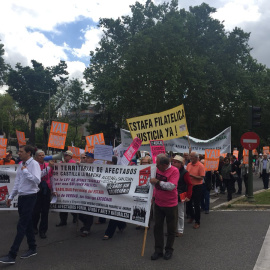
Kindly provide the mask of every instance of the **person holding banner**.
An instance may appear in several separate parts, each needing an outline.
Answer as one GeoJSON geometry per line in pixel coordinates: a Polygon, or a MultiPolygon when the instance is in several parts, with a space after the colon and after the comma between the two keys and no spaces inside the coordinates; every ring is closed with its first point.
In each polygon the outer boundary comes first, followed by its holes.
{"type": "Polygon", "coordinates": [[[156,260],[162,257],[166,260],[168,260],[172,257],[173,251],[173,246],[174,242],[178,216],[177,212],[178,206],[178,197],[177,186],[180,174],[178,169],[170,164],[170,158],[165,154],[159,154],[156,158],[156,177],[149,180],[151,184],[155,185],[155,198],[154,215],[155,223],[154,227],[155,247],[155,252],[151,255],[151,260],[156,260]],[[165,253],[163,257],[164,241],[164,220],[166,217],[167,229],[167,240],[165,248],[165,253]]]}
{"type": "Polygon", "coordinates": [[[52,188],[51,183],[51,179],[53,171],[54,161],[50,160],[48,164],[44,162],[45,154],[43,150],[37,150],[35,154],[35,160],[39,163],[41,171],[41,182],[39,185],[39,191],[37,194],[37,200],[34,209],[32,218],[35,235],[39,233],[40,238],[44,239],[47,238],[46,233],[48,229],[48,218],[50,206],[51,194],[51,190],[52,188]],[[39,224],[39,230],[38,227],[38,222],[39,224]]]}
{"type": "Polygon", "coordinates": [[[12,158],[12,152],[13,151],[9,150],[6,152],[6,156],[2,159],[4,160],[0,160],[0,165],[11,165],[15,164],[15,162],[12,158]]]}
{"type": "Polygon", "coordinates": [[[184,168],[185,164],[185,162],[184,158],[178,155],[176,155],[172,158],[171,162],[174,167],[178,168],[180,175],[177,187],[178,193],[179,194],[178,199],[178,223],[177,228],[176,237],[180,237],[183,236],[184,226],[184,216],[185,210],[184,212],[185,206],[185,202],[191,201],[190,200],[192,195],[192,191],[193,185],[192,185],[188,171],[184,168]]]}
{"type": "Polygon", "coordinates": [[[32,222],[32,213],[36,202],[37,194],[38,190],[39,190],[38,186],[41,180],[41,171],[38,162],[33,159],[32,155],[34,151],[33,147],[29,145],[20,146],[19,152],[19,156],[22,161],[18,168],[15,180],[14,186],[8,199],[6,203],[9,208],[12,201],[17,194],[18,196],[18,207],[19,219],[17,227],[17,233],[8,255],[0,258],[0,262],[8,264],[14,264],[16,259],[17,253],[25,235],[26,235],[29,248],[29,250],[19,258],[23,259],[28,258],[37,254],[35,237],[32,222]]]}
{"type": "Polygon", "coordinates": [[[195,223],[193,226],[194,229],[198,229],[200,226],[200,207],[203,188],[203,179],[205,175],[205,171],[204,166],[199,160],[199,154],[195,152],[191,152],[190,154],[190,158],[191,162],[187,165],[187,168],[186,168],[190,175],[191,181],[193,185],[192,195],[191,199],[187,204],[187,210],[190,217],[190,219],[188,223],[193,223],[194,218],[195,219],[195,223]]]}
{"type": "MultiPolygon", "coordinates": [[[[66,212],[60,212],[59,215],[60,219],[60,223],[56,225],[56,227],[60,227],[68,225],[67,224],[68,213],[66,212]]],[[[64,153],[64,162],[61,161],[61,163],[76,163],[76,161],[72,159],[73,153],[69,150],[64,153]]],[[[76,223],[77,221],[77,214],[72,213],[73,219],[73,223],[76,223]]]]}

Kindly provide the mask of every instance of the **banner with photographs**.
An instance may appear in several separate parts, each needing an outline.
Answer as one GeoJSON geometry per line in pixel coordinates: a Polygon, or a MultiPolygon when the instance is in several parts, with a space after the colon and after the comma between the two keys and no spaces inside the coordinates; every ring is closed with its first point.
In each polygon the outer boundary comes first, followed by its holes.
{"type": "Polygon", "coordinates": [[[123,221],[147,227],[150,213],[152,194],[152,186],[149,181],[151,177],[155,177],[155,165],[133,166],[124,166],[100,164],[65,164],[63,163],[54,165],[53,185],[57,193],[57,202],[50,207],[58,212],[68,212],[88,214],[101,217],[123,221]]]}
{"type": "Polygon", "coordinates": [[[6,205],[6,200],[8,199],[9,195],[11,192],[14,185],[16,174],[17,169],[19,165],[2,165],[4,166],[0,166],[0,210],[17,210],[17,195],[13,200],[10,208],[9,209],[6,205]]]}

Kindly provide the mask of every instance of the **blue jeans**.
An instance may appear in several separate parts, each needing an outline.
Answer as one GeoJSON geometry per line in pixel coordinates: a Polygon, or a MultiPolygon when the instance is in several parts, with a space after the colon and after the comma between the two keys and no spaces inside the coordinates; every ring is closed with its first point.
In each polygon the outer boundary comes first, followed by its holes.
{"type": "Polygon", "coordinates": [[[202,188],[202,192],[201,207],[204,211],[209,211],[210,197],[210,191],[207,190],[205,183],[203,183],[202,188]]]}
{"type": "Polygon", "coordinates": [[[17,233],[12,246],[9,252],[10,256],[15,259],[17,255],[17,253],[25,235],[26,235],[28,245],[30,250],[36,250],[36,244],[34,232],[32,222],[32,214],[36,201],[37,195],[35,194],[30,194],[32,195],[20,196],[19,195],[18,202],[18,206],[19,220],[17,226],[17,233]]]}

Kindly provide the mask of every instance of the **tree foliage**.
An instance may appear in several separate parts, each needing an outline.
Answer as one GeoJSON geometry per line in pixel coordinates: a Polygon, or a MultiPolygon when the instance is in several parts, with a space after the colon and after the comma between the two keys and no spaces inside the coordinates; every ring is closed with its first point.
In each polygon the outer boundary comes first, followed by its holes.
{"type": "Polygon", "coordinates": [[[35,144],[35,125],[43,110],[47,106],[49,101],[49,97],[46,93],[50,94],[52,97],[55,94],[59,85],[67,80],[66,75],[68,74],[66,70],[67,66],[65,62],[61,60],[58,65],[50,67],[45,68],[42,64],[32,59],[32,67],[24,67],[19,63],[17,64],[15,69],[10,69],[7,80],[8,87],[8,92],[18,104],[18,105],[22,110],[24,114],[27,114],[31,122],[31,130],[29,139],[30,143],[35,144]]]}
{"type": "Polygon", "coordinates": [[[62,115],[63,121],[68,123],[74,128],[73,135],[71,138],[71,140],[76,147],[80,140],[79,137],[79,127],[86,122],[87,116],[85,112],[90,104],[89,94],[85,90],[83,82],[76,79],[71,79],[63,90],[65,94],[65,97],[61,106],[62,115]]]}
{"type": "MultiPolygon", "coordinates": [[[[241,134],[247,130],[247,116],[246,109],[248,104],[263,103],[260,92],[269,94],[269,70],[252,58],[250,53],[251,49],[248,43],[250,34],[237,27],[231,31],[225,31],[223,24],[211,16],[217,10],[204,3],[199,6],[190,7],[188,11],[179,8],[176,0],[158,5],[149,0],[144,5],[137,2],[131,8],[132,15],[114,19],[100,19],[99,24],[104,33],[98,48],[90,52],[91,60],[89,67],[85,70],[84,75],[87,81],[92,87],[91,97],[99,107],[104,108],[104,115],[109,115],[113,122],[119,127],[126,127],[125,118],[160,112],[184,103],[188,126],[191,135],[202,139],[211,137],[227,127],[232,126],[234,144],[238,144],[241,134]]],[[[107,117],[103,117],[104,124],[107,117]]]]}
{"type": "Polygon", "coordinates": [[[0,43],[0,85],[1,87],[4,83],[5,78],[7,70],[7,65],[6,65],[3,57],[4,55],[4,45],[0,43]]]}

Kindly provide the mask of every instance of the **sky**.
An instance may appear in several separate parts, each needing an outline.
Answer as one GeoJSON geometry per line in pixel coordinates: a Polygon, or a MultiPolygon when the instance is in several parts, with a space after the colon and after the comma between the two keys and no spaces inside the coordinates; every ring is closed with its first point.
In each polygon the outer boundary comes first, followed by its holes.
{"type": "MultiPolygon", "coordinates": [[[[13,67],[19,62],[24,66],[30,66],[32,58],[46,66],[50,66],[57,65],[61,59],[67,62],[70,78],[75,78],[82,79],[84,69],[90,64],[90,51],[95,49],[102,36],[102,31],[97,26],[99,18],[111,18],[115,19],[121,16],[130,14],[130,5],[134,4],[135,0],[91,0],[87,1],[83,0],[48,0],[44,1],[30,0],[8,0],[1,1],[0,18],[0,43],[4,44],[5,53],[4,57],[5,61],[13,67]]],[[[191,6],[199,5],[204,2],[217,9],[213,17],[223,22],[226,30],[230,31],[235,27],[239,27],[246,32],[251,32],[249,45],[253,48],[251,54],[259,62],[270,68],[270,55],[269,51],[270,43],[270,0],[209,0],[202,1],[198,0],[179,0],[179,7],[187,9],[191,6]]],[[[160,4],[165,0],[153,0],[154,4],[160,4]]],[[[146,0],[136,0],[143,4],[146,0]]]]}

